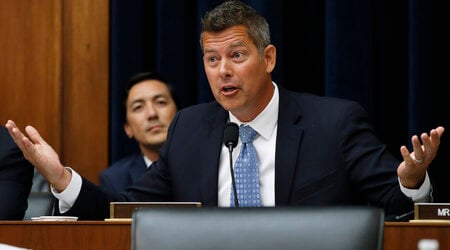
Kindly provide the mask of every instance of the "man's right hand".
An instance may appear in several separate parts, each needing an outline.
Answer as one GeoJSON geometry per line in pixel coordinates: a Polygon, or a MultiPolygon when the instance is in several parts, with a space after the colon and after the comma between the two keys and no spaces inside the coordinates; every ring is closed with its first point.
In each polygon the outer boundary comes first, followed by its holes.
{"type": "Polygon", "coordinates": [[[65,168],[61,162],[57,153],[40,135],[38,131],[33,126],[26,126],[25,131],[28,137],[24,134],[21,131],[12,120],[8,120],[5,125],[14,141],[23,153],[25,158],[32,164],[34,165],[38,172],[40,172],[56,191],[61,192],[67,187],[71,179],[71,172],[65,168]]]}

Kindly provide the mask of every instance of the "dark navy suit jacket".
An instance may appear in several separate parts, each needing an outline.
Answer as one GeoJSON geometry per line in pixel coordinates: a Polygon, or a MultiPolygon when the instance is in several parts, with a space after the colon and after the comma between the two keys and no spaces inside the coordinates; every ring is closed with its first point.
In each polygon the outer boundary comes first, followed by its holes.
{"type": "Polygon", "coordinates": [[[114,163],[106,169],[101,172],[100,177],[100,186],[104,191],[113,196],[113,195],[118,194],[126,190],[126,188],[130,186],[134,183],[147,171],[147,167],[144,159],[142,153],[137,153],[125,157],[114,163]]]}
{"type": "MultiPolygon", "coordinates": [[[[280,97],[275,160],[275,194],[276,206],[370,205],[384,208],[387,214],[401,214],[413,210],[413,202],[401,192],[396,171],[400,161],[387,151],[386,147],[375,135],[367,114],[358,103],[344,100],[297,93],[279,88],[280,97]]],[[[124,201],[199,201],[205,206],[218,206],[218,170],[220,154],[223,143],[223,129],[228,120],[228,112],[215,102],[192,106],[178,112],[171,124],[166,142],[160,152],[160,159],[152,165],[150,170],[130,189],[120,197],[112,198],[124,201]]],[[[87,180],[83,180],[82,190],[73,207],[66,214],[80,216],[87,219],[98,217],[109,217],[108,203],[111,199],[100,193],[98,188],[87,180]]]]}
{"type": "Polygon", "coordinates": [[[21,151],[10,136],[6,128],[0,125],[0,198],[1,202],[0,209],[0,220],[23,220],[27,206],[27,200],[31,189],[33,178],[34,168],[24,157],[21,151]]]}

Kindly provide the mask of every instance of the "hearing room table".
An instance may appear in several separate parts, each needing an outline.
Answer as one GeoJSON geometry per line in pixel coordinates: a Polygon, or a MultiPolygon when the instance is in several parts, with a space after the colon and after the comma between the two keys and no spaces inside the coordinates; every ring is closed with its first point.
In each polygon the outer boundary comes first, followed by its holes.
{"type": "MultiPolygon", "coordinates": [[[[131,221],[76,221],[72,222],[68,221],[56,222],[34,221],[0,221],[0,243],[36,250],[70,249],[89,249],[98,250],[102,249],[125,250],[131,249],[131,221]]],[[[417,244],[420,239],[435,239],[439,241],[439,249],[450,249],[450,221],[446,222],[385,222],[383,242],[383,250],[388,250],[417,249],[417,244]]]]}

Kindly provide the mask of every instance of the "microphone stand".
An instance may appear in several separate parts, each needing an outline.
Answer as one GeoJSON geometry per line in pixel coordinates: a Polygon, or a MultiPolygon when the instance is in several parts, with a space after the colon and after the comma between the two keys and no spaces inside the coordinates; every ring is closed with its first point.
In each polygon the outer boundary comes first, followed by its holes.
{"type": "Polygon", "coordinates": [[[234,197],[234,201],[235,207],[239,207],[239,203],[237,193],[235,181],[233,166],[232,161],[232,155],[233,147],[230,142],[230,144],[228,146],[229,151],[230,167],[231,178],[232,182],[232,186],[234,197]]]}

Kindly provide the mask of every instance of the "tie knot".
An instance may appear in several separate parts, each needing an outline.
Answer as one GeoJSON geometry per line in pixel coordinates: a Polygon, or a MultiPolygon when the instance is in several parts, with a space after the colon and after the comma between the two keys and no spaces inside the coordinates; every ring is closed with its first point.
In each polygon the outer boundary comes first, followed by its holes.
{"type": "Polygon", "coordinates": [[[240,132],[239,132],[242,143],[247,143],[252,142],[257,133],[256,132],[254,129],[247,125],[245,126],[240,126],[239,129],[240,132]]]}

